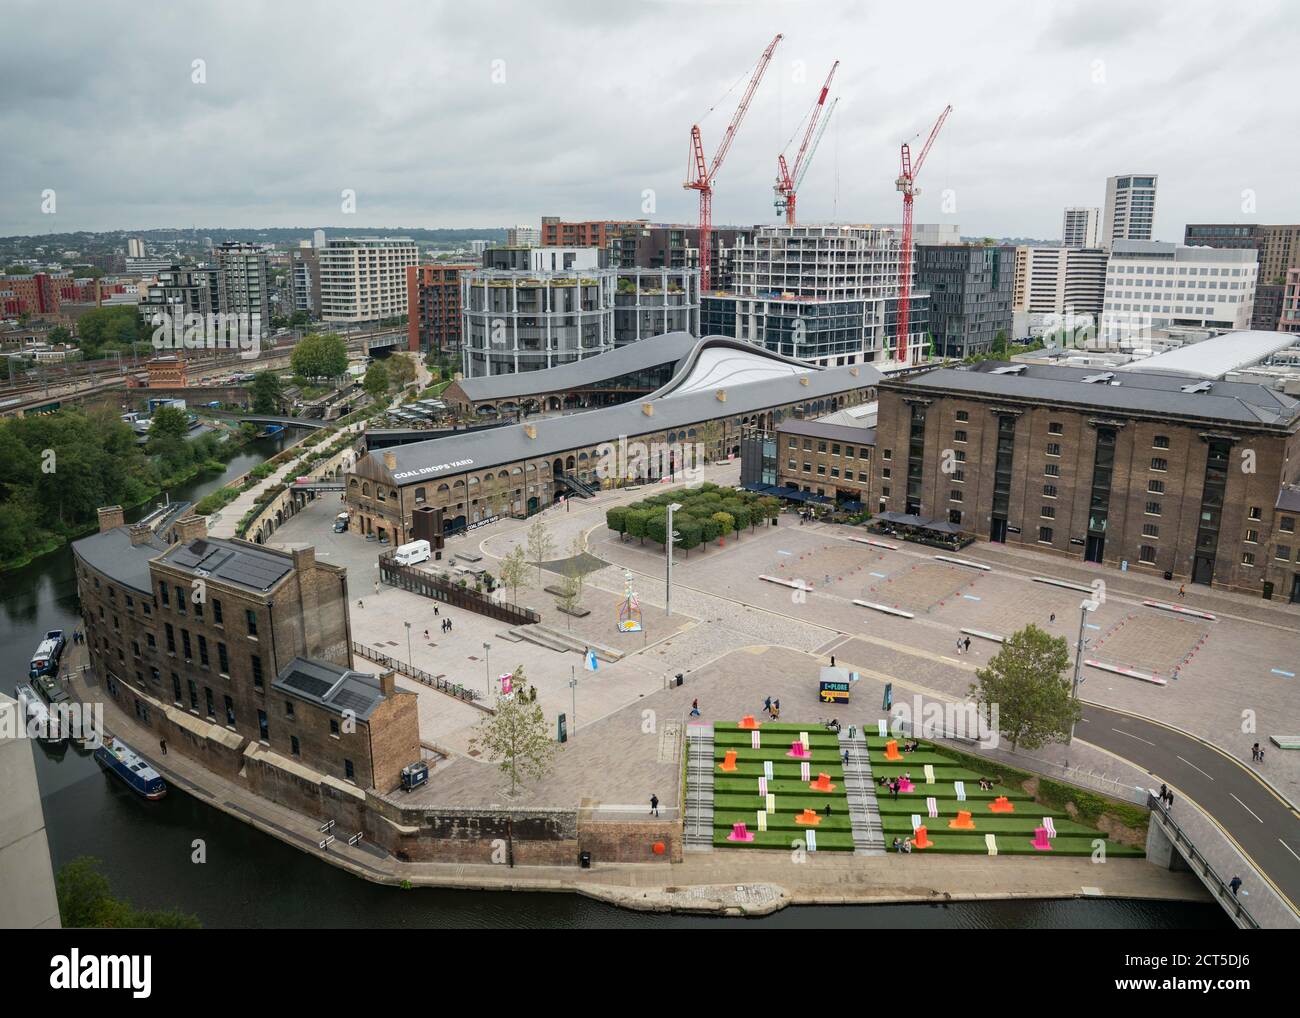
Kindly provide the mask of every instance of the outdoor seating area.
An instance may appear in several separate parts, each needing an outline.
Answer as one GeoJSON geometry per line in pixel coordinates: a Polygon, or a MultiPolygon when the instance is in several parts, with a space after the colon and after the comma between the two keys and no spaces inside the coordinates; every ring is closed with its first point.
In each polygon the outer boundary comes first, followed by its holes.
{"type": "Polygon", "coordinates": [[[803,841],[809,851],[852,851],[854,847],[838,739],[834,733],[804,724],[777,723],[748,717],[739,722],[714,724],[714,847],[745,847],[790,850],[794,841],[803,841]]]}
{"type": "Polygon", "coordinates": [[[907,513],[881,512],[870,521],[868,528],[871,532],[929,546],[955,551],[966,547],[976,541],[973,536],[963,534],[959,526],[945,520],[930,519],[907,513]]]}
{"type": "Polygon", "coordinates": [[[920,740],[911,752],[906,752],[907,739],[871,734],[869,728],[866,740],[886,849],[894,851],[893,841],[911,838],[913,851],[944,853],[1091,856],[1098,840],[1104,842],[1107,856],[1142,856],[1140,849],[1109,840],[1106,834],[1065,817],[1056,817],[1024,791],[999,784],[996,764],[992,763],[984,774],[973,772],[920,740]],[[905,779],[896,797],[881,780],[905,779]]]}

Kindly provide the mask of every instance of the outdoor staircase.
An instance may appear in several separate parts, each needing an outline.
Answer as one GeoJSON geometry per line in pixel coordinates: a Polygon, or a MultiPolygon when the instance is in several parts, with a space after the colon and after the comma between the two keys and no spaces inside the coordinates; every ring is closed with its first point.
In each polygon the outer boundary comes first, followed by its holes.
{"type": "Polygon", "coordinates": [[[686,731],[687,753],[683,846],[684,851],[709,851],[713,848],[714,784],[714,732],[711,724],[688,724],[686,731]]]}
{"type": "Polygon", "coordinates": [[[574,494],[583,498],[590,498],[597,494],[598,489],[589,483],[580,479],[575,475],[571,473],[564,473],[560,475],[560,479],[569,489],[574,494]]]}
{"type": "Polygon", "coordinates": [[[866,741],[860,728],[845,727],[840,731],[839,740],[842,754],[847,750],[848,758],[844,765],[845,788],[856,855],[883,855],[886,850],[866,741]]]}

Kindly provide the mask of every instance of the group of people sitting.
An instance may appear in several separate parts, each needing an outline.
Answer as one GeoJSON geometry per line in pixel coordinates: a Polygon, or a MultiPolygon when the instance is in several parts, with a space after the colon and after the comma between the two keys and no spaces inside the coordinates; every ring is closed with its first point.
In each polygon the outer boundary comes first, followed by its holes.
{"type": "Polygon", "coordinates": [[[896,836],[893,840],[893,850],[897,852],[910,854],[913,849],[912,839],[910,836],[901,840],[896,836]]]}
{"type": "Polygon", "coordinates": [[[900,751],[903,753],[911,753],[919,748],[919,744],[915,739],[911,739],[903,744],[900,751]]]}
{"type": "Polygon", "coordinates": [[[994,789],[995,785],[995,780],[981,777],[979,780],[979,786],[982,791],[990,791],[994,789]]]}
{"type": "Polygon", "coordinates": [[[893,798],[897,799],[899,793],[902,789],[904,781],[911,783],[910,771],[905,773],[901,778],[897,775],[892,778],[882,775],[878,780],[878,786],[883,788],[890,792],[893,798]]]}

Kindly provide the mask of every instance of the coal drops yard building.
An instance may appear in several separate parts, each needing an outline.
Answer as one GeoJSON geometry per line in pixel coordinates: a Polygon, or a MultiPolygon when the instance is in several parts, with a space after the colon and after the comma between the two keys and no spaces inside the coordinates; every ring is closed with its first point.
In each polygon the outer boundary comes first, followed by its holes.
{"type": "MultiPolygon", "coordinates": [[[[414,520],[420,510],[440,510],[442,530],[450,532],[499,516],[529,514],[567,494],[585,495],[619,477],[654,481],[691,463],[698,448],[708,460],[740,455],[742,436],[771,430],[784,419],[817,416],[872,400],[881,374],[868,364],[822,367],[730,338],[709,336],[684,347],[676,336],[644,340],[638,347],[663,341],[673,360],[665,382],[653,391],[610,406],[443,437],[368,453],[345,478],[345,499],[351,514],[352,531],[398,545],[417,536],[414,520]],[[668,455],[642,463],[621,453],[631,447],[668,449],[668,455]]],[[[618,351],[586,360],[582,366],[586,383],[606,396],[611,390],[598,376],[624,377],[628,369],[618,351]]],[[[536,393],[519,390],[522,376],[508,375],[500,378],[512,403],[541,402],[553,391],[552,383],[538,377],[536,393]]],[[[491,392],[474,391],[474,403],[491,401],[491,392]]]]}

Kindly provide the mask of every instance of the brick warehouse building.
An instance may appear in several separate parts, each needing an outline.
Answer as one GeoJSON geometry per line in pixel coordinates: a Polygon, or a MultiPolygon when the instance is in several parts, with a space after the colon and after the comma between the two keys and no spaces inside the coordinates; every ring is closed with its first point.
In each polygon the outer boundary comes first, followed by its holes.
{"type": "MultiPolygon", "coordinates": [[[[121,709],[168,740],[174,749],[233,779],[243,775],[247,763],[256,757],[267,773],[315,777],[342,786],[386,792],[398,786],[401,767],[420,758],[415,694],[397,690],[391,674],[379,677],[352,671],[346,569],[315,561],[314,548],[277,551],[243,541],[207,538],[206,521],[181,504],[158,510],[139,524],[124,526],[121,507],[100,509],[100,533],[73,543],[78,588],[92,670],[121,709]]],[[[295,796],[269,793],[272,797],[295,805],[295,796]]]]}
{"type": "Polygon", "coordinates": [[[1295,532],[1300,510],[1300,402],[1260,384],[1206,380],[1151,370],[1120,371],[986,362],[969,369],[938,369],[904,380],[881,382],[874,481],[881,508],[950,522],[982,539],[1016,544],[1175,579],[1300,600],[1300,541],[1295,532]]]}

